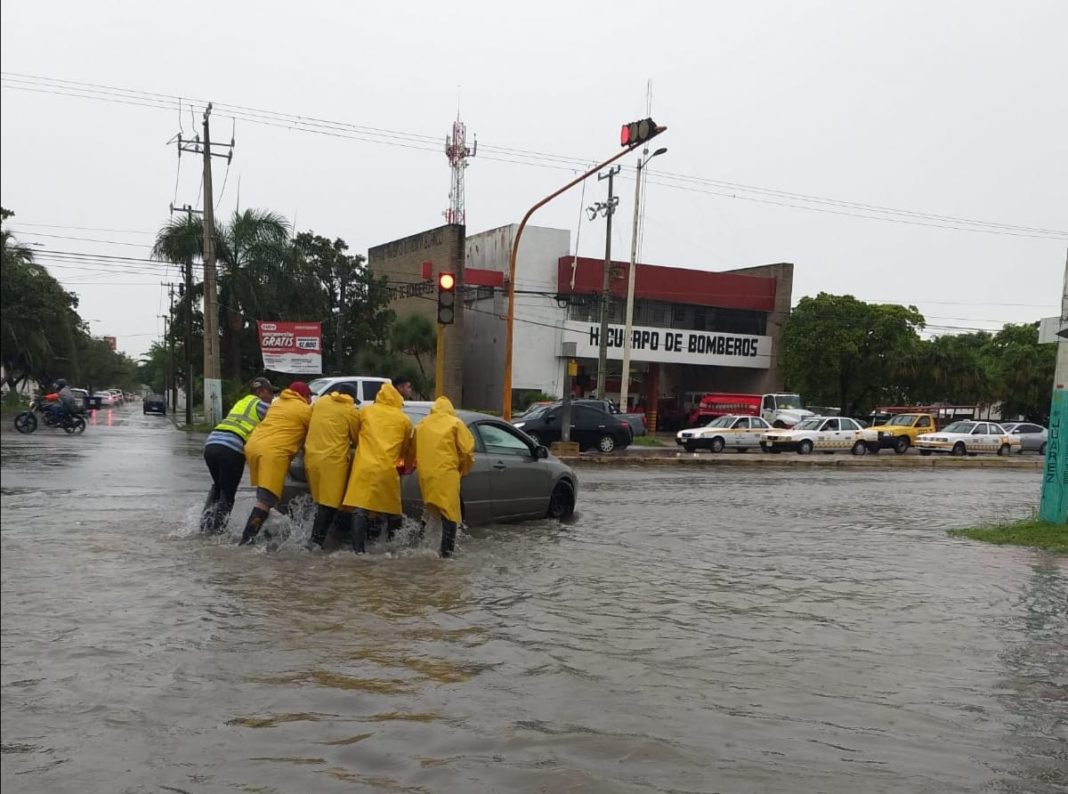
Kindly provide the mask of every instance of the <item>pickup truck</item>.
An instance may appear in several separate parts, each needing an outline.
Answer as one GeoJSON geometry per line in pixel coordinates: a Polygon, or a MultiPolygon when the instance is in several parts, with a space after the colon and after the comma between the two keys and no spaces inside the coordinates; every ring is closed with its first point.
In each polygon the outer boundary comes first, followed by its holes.
{"type": "Polygon", "coordinates": [[[885,423],[863,430],[861,436],[870,453],[877,453],[882,449],[892,449],[898,454],[904,454],[910,447],[915,445],[918,436],[936,431],[936,418],[933,414],[916,412],[896,414],[885,423]]]}

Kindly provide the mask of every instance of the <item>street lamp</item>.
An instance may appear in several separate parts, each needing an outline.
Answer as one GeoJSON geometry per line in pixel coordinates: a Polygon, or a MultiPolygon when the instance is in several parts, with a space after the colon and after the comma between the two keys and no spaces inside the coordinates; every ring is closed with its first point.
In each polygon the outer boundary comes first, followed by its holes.
{"type": "Polygon", "coordinates": [[[620,410],[626,412],[628,408],[630,363],[632,343],[632,332],[636,270],[636,261],[639,224],[639,207],[642,171],[645,165],[654,158],[667,152],[667,147],[661,147],[648,156],[645,156],[648,150],[643,150],[643,156],[638,160],[635,194],[631,253],[628,271],[626,308],[620,400],[620,410]]]}

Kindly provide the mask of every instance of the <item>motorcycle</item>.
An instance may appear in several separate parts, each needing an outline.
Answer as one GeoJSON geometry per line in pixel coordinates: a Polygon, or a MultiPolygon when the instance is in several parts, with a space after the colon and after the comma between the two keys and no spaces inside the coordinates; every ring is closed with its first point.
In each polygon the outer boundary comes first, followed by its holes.
{"type": "Polygon", "coordinates": [[[66,412],[58,416],[50,409],[50,405],[38,396],[31,401],[29,409],[18,413],[14,420],[15,427],[18,432],[25,434],[33,433],[39,425],[38,415],[45,426],[50,427],[60,428],[69,434],[81,434],[86,428],[86,421],[82,415],[66,412]]]}

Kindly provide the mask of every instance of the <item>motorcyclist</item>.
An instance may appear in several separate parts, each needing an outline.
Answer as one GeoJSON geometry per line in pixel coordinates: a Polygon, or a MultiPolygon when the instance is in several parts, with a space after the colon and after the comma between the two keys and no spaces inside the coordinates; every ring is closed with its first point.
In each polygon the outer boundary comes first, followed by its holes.
{"type": "Polygon", "coordinates": [[[51,414],[54,421],[59,422],[76,412],[77,408],[77,401],[72,391],[69,387],[65,379],[59,378],[53,384],[53,390],[58,400],[52,405],[48,409],[51,414]]]}

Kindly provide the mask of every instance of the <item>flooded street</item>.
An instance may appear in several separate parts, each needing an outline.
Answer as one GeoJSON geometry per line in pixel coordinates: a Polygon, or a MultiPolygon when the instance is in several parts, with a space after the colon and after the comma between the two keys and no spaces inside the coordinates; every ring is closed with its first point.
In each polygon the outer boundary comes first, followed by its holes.
{"type": "MultiPolygon", "coordinates": [[[[45,430],[19,437],[6,419],[2,437],[2,786],[10,792],[526,792],[1064,792],[1068,782],[1068,557],[948,538],[946,528],[1026,515],[1037,501],[1041,474],[1033,471],[622,467],[583,467],[575,521],[492,527],[461,538],[455,559],[438,560],[430,537],[421,549],[310,555],[292,538],[274,553],[198,536],[193,528],[209,482],[197,437],[136,409],[118,409],[77,438],[45,430]]],[[[253,498],[245,480],[232,523],[242,524],[253,498]]]]}

